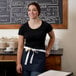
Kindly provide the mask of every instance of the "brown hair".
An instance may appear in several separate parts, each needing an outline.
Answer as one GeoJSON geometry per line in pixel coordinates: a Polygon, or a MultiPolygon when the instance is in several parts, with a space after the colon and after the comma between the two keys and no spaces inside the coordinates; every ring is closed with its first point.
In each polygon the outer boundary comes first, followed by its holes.
{"type": "Polygon", "coordinates": [[[28,6],[33,5],[37,8],[38,12],[38,16],[39,16],[41,11],[40,6],[38,3],[34,2],[31,3],[27,6],[30,7],[28,6]]]}

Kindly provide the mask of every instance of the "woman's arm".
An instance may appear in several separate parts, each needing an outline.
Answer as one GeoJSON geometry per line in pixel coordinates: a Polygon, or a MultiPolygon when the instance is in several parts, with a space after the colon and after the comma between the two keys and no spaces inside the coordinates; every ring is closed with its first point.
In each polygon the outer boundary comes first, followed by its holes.
{"type": "Polygon", "coordinates": [[[52,31],[48,33],[50,38],[49,41],[48,45],[46,49],[46,57],[49,56],[51,50],[55,40],[55,36],[53,31],[52,31]]]}
{"type": "Polygon", "coordinates": [[[24,37],[20,35],[19,34],[18,44],[17,57],[17,72],[20,73],[21,73],[22,69],[21,60],[23,50],[24,44],[24,37]]]}

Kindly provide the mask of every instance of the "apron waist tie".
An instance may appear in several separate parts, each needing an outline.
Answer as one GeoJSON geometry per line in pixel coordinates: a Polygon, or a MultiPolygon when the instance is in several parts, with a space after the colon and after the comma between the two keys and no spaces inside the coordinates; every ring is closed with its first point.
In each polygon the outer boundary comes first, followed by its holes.
{"type": "Polygon", "coordinates": [[[36,49],[24,46],[25,50],[26,52],[27,50],[26,60],[25,58],[25,63],[23,64],[27,65],[28,60],[30,53],[30,51],[33,51],[33,53],[30,60],[30,64],[32,64],[33,59],[34,55],[37,51],[42,52],[46,53],[45,52],[47,51],[40,49],[36,49]]]}

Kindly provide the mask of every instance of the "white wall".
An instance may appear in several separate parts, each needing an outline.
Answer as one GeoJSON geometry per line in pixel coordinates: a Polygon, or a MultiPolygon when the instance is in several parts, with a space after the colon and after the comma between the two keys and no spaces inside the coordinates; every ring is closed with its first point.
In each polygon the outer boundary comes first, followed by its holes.
{"type": "Polygon", "coordinates": [[[18,29],[14,30],[16,29],[0,29],[0,38],[3,37],[18,37],[18,29]]]}
{"type": "Polygon", "coordinates": [[[76,76],[76,58],[75,60],[76,56],[76,33],[75,35],[76,31],[76,5],[75,7],[76,3],[76,0],[68,0],[68,29],[62,30],[55,30],[56,36],[60,38],[61,40],[61,45],[63,46],[64,50],[64,52],[62,58],[62,69],[66,71],[70,71],[74,72],[75,76],[76,76]]]}
{"type": "MultiPolygon", "coordinates": [[[[76,3],[76,0],[68,0],[68,29],[60,29],[54,30],[55,32],[56,38],[59,38],[60,40],[60,46],[63,47],[64,51],[63,50],[62,63],[62,70],[66,71],[70,71],[74,72],[75,76],[76,76],[76,58],[75,60],[76,56],[76,33],[75,35],[76,31],[76,5],[75,7],[76,3]]],[[[18,28],[17,30],[13,29],[7,30],[9,29],[4,30],[6,29],[2,30],[4,29],[0,29],[0,37],[13,37],[14,35],[14,37],[18,36],[17,34],[18,32],[18,28]]]]}

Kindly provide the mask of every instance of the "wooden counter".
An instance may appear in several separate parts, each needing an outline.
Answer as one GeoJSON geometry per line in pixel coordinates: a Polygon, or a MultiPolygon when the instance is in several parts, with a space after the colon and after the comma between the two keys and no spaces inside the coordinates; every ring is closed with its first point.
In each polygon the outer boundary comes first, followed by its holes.
{"type": "MultiPolygon", "coordinates": [[[[60,50],[52,50],[50,56],[46,58],[46,62],[45,66],[46,70],[53,69],[57,70],[61,70],[61,57],[63,54],[63,49],[58,49],[60,50]]],[[[16,52],[7,53],[3,52],[0,51],[0,62],[5,62],[12,61],[10,62],[15,61],[16,63],[16,52]]]]}

